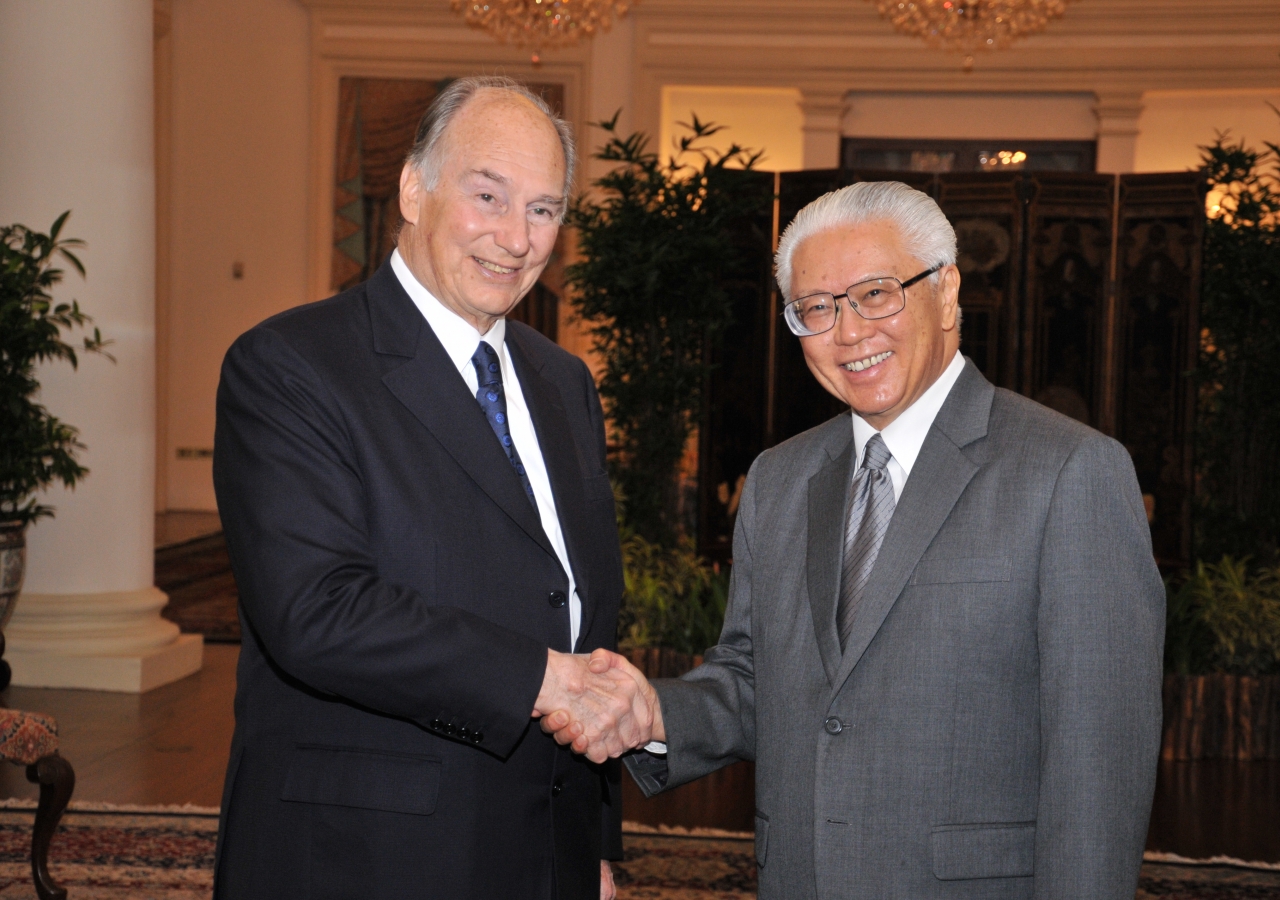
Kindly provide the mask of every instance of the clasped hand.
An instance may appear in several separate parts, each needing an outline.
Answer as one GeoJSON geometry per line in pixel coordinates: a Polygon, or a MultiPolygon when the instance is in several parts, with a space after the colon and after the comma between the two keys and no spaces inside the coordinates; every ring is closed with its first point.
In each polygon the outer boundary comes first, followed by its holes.
{"type": "Polygon", "coordinates": [[[557,741],[599,763],[656,740],[664,740],[660,709],[656,693],[645,677],[622,656],[599,648],[589,656],[566,654],[549,650],[546,674],[532,714],[541,720],[541,727],[557,741]]]}

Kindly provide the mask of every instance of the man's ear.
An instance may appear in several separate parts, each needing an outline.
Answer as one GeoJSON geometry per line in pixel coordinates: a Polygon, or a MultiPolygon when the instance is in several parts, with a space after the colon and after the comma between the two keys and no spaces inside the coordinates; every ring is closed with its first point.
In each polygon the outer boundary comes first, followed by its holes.
{"type": "Polygon", "coordinates": [[[960,274],[956,265],[949,265],[942,270],[941,279],[938,290],[938,298],[941,305],[942,330],[949,332],[954,330],[958,324],[958,295],[960,283],[960,274]]]}
{"type": "Polygon", "coordinates": [[[424,189],[417,167],[407,162],[403,167],[400,179],[399,200],[400,209],[403,219],[412,226],[418,223],[420,199],[424,189]]]}

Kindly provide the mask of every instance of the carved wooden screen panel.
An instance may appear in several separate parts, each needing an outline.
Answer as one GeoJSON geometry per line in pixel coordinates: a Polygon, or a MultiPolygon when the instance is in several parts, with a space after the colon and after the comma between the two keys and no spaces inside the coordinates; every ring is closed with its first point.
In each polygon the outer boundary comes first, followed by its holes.
{"type": "MultiPolygon", "coordinates": [[[[826,192],[859,180],[901,180],[936,197],[957,230],[963,311],[962,348],[994,382],[1119,438],[1130,452],[1152,515],[1152,541],[1160,563],[1174,566],[1188,557],[1190,532],[1191,425],[1194,402],[1185,374],[1195,363],[1203,212],[1200,178],[1196,173],[1124,176],[1044,172],[982,173],[841,172],[812,170],[778,175],[775,239],[804,205],[826,192]]],[[[736,411],[707,419],[700,457],[700,505],[721,503],[714,515],[699,514],[700,546],[716,558],[727,558],[737,482],[756,453],[822,422],[848,408],[821,388],[808,370],[799,343],[782,321],[776,287],[766,278],[754,299],[742,298],[731,352],[708,390],[708,406],[736,411]],[[762,382],[754,362],[763,362],[767,377],[762,382]]]]}
{"type": "Polygon", "coordinates": [[[1027,283],[1017,384],[1020,391],[1048,407],[1104,431],[1109,431],[1107,386],[1104,382],[1104,345],[1105,315],[1112,254],[1112,226],[1115,187],[1114,175],[1034,175],[1034,194],[1028,213],[1027,283]]]}
{"type": "Polygon", "coordinates": [[[995,385],[1016,387],[1017,358],[1024,252],[1023,180],[1015,173],[940,175],[937,200],[955,229],[958,248],[957,265],[961,274],[960,304],[962,309],[961,348],[995,385]]]}
{"type": "Polygon", "coordinates": [[[1147,506],[1156,558],[1169,564],[1189,560],[1192,473],[1191,428],[1195,399],[1187,374],[1194,366],[1198,350],[1198,306],[1204,219],[1203,178],[1197,173],[1121,176],[1117,253],[1116,404],[1115,434],[1132,455],[1147,506]]]}
{"type": "MultiPolygon", "coordinates": [[[[331,288],[339,292],[367,280],[394,249],[401,221],[398,199],[400,173],[422,114],[451,79],[431,80],[344,77],[340,80],[334,194],[334,240],[331,261],[331,288]]],[[[559,298],[562,288],[557,262],[563,254],[559,241],[552,261],[539,284],[510,315],[532,325],[555,341],[559,298]]],[[[564,88],[559,84],[529,84],[559,113],[563,106],[564,88]]]]}

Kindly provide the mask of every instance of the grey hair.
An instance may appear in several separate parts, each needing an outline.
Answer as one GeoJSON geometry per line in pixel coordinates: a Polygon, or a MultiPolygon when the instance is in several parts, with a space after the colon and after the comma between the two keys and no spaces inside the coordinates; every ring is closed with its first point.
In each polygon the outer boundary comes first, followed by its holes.
{"type": "Polygon", "coordinates": [[[562,197],[567,201],[571,191],[576,160],[576,151],[572,130],[569,124],[554,112],[544,99],[516,80],[503,76],[472,76],[451,81],[437,96],[420,119],[413,144],[405,160],[418,171],[427,190],[433,190],[438,186],[442,162],[441,147],[446,130],[460,111],[482,91],[494,90],[509,93],[527,100],[546,116],[557,132],[565,158],[565,174],[562,197]]]}
{"type": "MultiPolygon", "coordinates": [[[[931,197],[900,182],[860,182],[826,194],[805,206],[790,223],[781,237],[775,259],[777,280],[786,301],[791,302],[792,258],[797,247],[807,239],[828,230],[874,222],[889,222],[897,228],[907,251],[928,267],[953,265],[958,254],[954,229],[935,201],[931,197]]],[[[941,274],[936,273],[928,280],[936,286],[941,274]]],[[[899,277],[907,278],[916,273],[899,273],[899,277]]]]}

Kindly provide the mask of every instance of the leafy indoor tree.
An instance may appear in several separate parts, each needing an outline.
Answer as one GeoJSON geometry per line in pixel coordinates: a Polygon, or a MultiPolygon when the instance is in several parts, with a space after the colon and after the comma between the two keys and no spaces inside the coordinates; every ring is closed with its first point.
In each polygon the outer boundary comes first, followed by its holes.
{"type": "Polygon", "coordinates": [[[1257,565],[1276,565],[1280,530],[1280,343],[1280,146],[1268,142],[1260,152],[1220,136],[1214,145],[1204,148],[1204,163],[1219,209],[1206,223],[1201,317],[1202,345],[1197,373],[1199,402],[1196,442],[1197,465],[1196,558],[1212,562],[1225,554],[1251,556],[1257,565]]]}
{"type": "Polygon", "coordinates": [[[619,164],[570,209],[566,221],[577,229],[582,259],[565,272],[578,315],[590,324],[595,346],[605,366],[599,387],[617,441],[613,475],[626,498],[625,521],[639,535],[662,546],[674,546],[683,531],[678,520],[678,468],[690,435],[699,420],[703,390],[709,370],[708,352],[731,322],[731,292],[744,267],[740,233],[745,223],[767,206],[770,192],[743,188],[761,154],[733,145],[723,152],[709,148],[708,139],[723,129],[692,117],[688,135],[678,141],[679,155],[664,161],[647,149],[647,138],[639,132],[624,138],[616,133],[617,116],[599,125],[609,138],[594,158],[619,164]]]}
{"type": "Polygon", "coordinates": [[[63,340],[62,331],[88,327],[92,323],[75,302],[54,304],[50,290],[62,280],[63,271],[53,266],[59,256],[84,276],[84,266],[69,248],[83,246],[83,241],[59,237],[70,211],[59,216],[46,236],[19,224],[0,228],[0,523],[17,522],[24,526],[40,518],[53,515],[53,508],[39,503],[36,495],[57,481],[71,488],[89,472],[76,461],[76,452],[85,448],[78,440],[76,429],[56,418],[36,400],[40,386],[36,378],[36,365],[52,360],[63,360],[77,367],[77,352],[102,352],[106,344],[96,327],[78,348],[63,340]]]}
{"type": "Polygon", "coordinates": [[[1168,598],[1168,626],[1166,630],[1165,671],[1183,675],[1222,673],[1254,677],[1280,673],[1280,568],[1251,567],[1247,558],[1237,559],[1225,555],[1218,563],[1197,562],[1178,585],[1171,583],[1168,598]]]}

